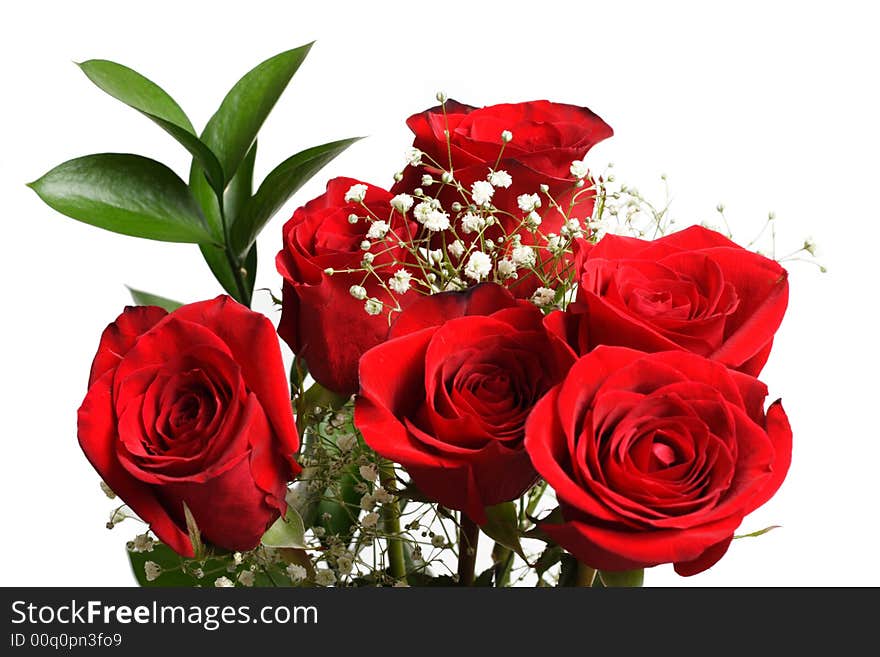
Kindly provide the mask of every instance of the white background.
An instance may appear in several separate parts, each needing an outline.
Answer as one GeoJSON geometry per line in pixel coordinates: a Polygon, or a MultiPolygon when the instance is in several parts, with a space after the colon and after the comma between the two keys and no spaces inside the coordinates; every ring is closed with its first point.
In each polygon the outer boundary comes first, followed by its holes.
{"type": "MultiPolygon", "coordinates": [[[[743,531],[783,524],[763,538],[738,540],[721,563],[705,574],[682,580],[667,566],[648,571],[647,585],[878,585],[878,360],[877,353],[878,139],[877,18],[869,3],[777,3],[493,2],[153,2],[147,3],[94,2],[8,3],[3,9],[0,174],[2,407],[0,583],[7,585],[128,585],[132,581],[122,545],[138,528],[127,523],[110,532],[103,527],[111,506],[76,442],[75,419],[100,332],[129,300],[123,283],[190,302],[220,292],[194,246],[160,244],[107,233],[55,214],[23,185],[62,161],[91,152],[137,152],[167,162],[185,177],[188,155],[156,126],[95,88],[71,62],[92,58],[114,59],[144,73],[171,93],[200,128],[238,76],[268,56],[317,38],[318,43],[263,129],[257,163],[258,177],[299,149],[345,136],[370,135],[318,175],[261,235],[258,287],[281,288],[273,265],[282,223],[296,205],[319,193],[329,176],[344,174],[387,185],[411,139],[403,120],[431,104],[438,88],[471,105],[544,98],[589,106],[613,126],[617,136],[593,149],[593,166],[616,162],[618,176],[650,193],[665,171],[675,196],[675,215],[688,222],[712,220],[716,203],[724,202],[741,239],[750,239],[770,209],[777,213],[781,253],[814,235],[829,274],[805,264],[791,266],[791,305],[764,376],[775,396],[783,396],[796,436],[791,472],[777,497],[745,521],[743,531]]],[[[258,293],[257,308],[270,312],[265,293],[258,293]]]]}

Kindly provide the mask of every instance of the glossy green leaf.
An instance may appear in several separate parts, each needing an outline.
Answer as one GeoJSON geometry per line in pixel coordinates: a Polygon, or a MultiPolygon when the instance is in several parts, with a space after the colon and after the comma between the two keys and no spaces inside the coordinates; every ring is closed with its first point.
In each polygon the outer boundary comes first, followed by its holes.
{"type": "Polygon", "coordinates": [[[227,181],[233,176],[255,140],[258,132],[271,110],[310,50],[312,43],[279,54],[259,64],[239,80],[226,95],[219,108],[208,122],[202,134],[202,140],[218,157],[227,181]]]}
{"type": "MultiPolygon", "coordinates": [[[[257,264],[257,252],[256,245],[248,252],[244,266],[247,273],[244,290],[239,290],[226,249],[204,244],[201,248],[204,259],[223,289],[240,302],[249,306],[255,283],[257,264]]],[[[218,242],[225,242],[223,221],[217,195],[211,188],[198,162],[194,161],[190,173],[190,186],[218,242]]],[[[232,220],[251,196],[253,169],[257,145],[256,141],[228,186],[224,195],[224,214],[232,220]]]]}
{"type": "Polygon", "coordinates": [[[29,185],[49,206],[65,215],[88,224],[126,235],[170,242],[211,242],[211,237],[203,217],[190,191],[181,179],[165,165],[145,157],[131,154],[106,153],[85,156],[68,161],[56,167],[29,185]]]}
{"type": "MultiPolygon", "coordinates": [[[[134,576],[140,586],[149,588],[211,586],[218,577],[226,577],[237,583],[242,567],[236,570],[232,554],[208,554],[202,559],[184,559],[165,544],[156,542],[150,551],[141,552],[127,551],[134,576]],[[154,580],[147,580],[145,566],[148,561],[155,563],[162,570],[154,580]]],[[[255,572],[254,587],[291,587],[291,581],[279,566],[273,564],[264,566],[255,572]]],[[[308,563],[307,555],[304,560],[293,550],[278,549],[276,551],[286,563],[308,563]]],[[[313,567],[309,572],[311,577],[315,576],[313,567]]]]}
{"type": "Polygon", "coordinates": [[[226,252],[222,247],[206,244],[199,245],[203,256],[212,272],[225,291],[242,304],[250,306],[254,286],[257,267],[257,248],[255,244],[251,249],[245,261],[244,267],[246,274],[244,278],[245,289],[239,289],[226,252]]]}
{"type": "Polygon", "coordinates": [[[172,312],[184,304],[164,297],[126,286],[133,300],[136,305],[146,305],[157,306],[163,308],[169,312],[172,312]]]}
{"type": "Polygon", "coordinates": [[[636,569],[625,571],[599,571],[599,575],[605,587],[642,587],[644,583],[644,569],[636,569]]]}
{"type": "Polygon", "coordinates": [[[216,156],[198,137],[189,119],[177,103],[163,89],[147,78],[130,68],[108,60],[88,60],[78,65],[87,77],[106,93],[145,115],[166,131],[190,152],[202,166],[213,188],[221,193],[225,182],[222,168],[216,156]]]}
{"type": "Polygon", "coordinates": [[[483,532],[498,543],[512,550],[522,558],[526,559],[520,543],[520,533],[518,516],[515,504],[512,501],[485,508],[488,520],[479,527],[483,532]]]}
{"type": "Polygon", "coordinates": [[[249,248],[265,225],[293,194],[297,191],[322,168],[360,138],[351,138],[328,143],[307,149],[287,159],[270,172],[257,191],[247,204],[242,213],[231,225],[231,233],[232,243],[237,252],[243,253],[249,248]]]}
{"type": "Polygon", "coordinates": [[[304,535],[305,529],[302,518],[294,508],[288,507],[285,516],[278,518],[262,537],[261,542],[264,546],[280,548],[295,548],[302,549],[306,547],[304,535]]]}
{"type": "Polygon", "coordinates": [[[239,167],[239,168],[227,187],[224,194],[224,211],[227,221],[230,225],[234,223],[253,194],[253,175],[257,146],[256,140],[239,167]]]}

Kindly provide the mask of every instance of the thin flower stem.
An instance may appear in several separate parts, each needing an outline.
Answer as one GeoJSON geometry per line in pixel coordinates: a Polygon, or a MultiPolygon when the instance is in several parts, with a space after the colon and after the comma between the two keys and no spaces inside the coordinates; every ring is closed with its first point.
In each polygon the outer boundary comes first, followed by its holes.
{"type": "Polygon", "coordinates": [[[479,537],[479,526],[462,513],[460,522],[459,541],[458,569],[459,583],[460,586],[472,586],[474,581],[478,539],[479,537]]]}
{"type": "Polygon", "coordinates": [[[595,569],[579,561],[577,566],[576,579],[576,587],[591,587],[595,580],[597,573],[595,569]]]}
{"type": "MultiPolygon", "coordinates": [[[[382,508],[383,524],[384,530],[388,536],[387,540],[390,575],[397,581],[406,582],[406,569],[403,543],[400,536],[401,535],[399,507],[396,499],[384,504],[382,508]]],[[[380,465],[380,480],[384,489],[393,495],[396,490],[396,480],[393,463],[384,459],[380,465]]]]}

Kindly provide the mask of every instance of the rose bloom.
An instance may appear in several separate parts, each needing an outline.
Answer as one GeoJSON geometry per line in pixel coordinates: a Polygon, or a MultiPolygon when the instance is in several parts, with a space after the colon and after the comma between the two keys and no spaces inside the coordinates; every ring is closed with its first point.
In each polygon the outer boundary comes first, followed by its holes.
{"type": "Polygon", "coordinates": [[[792,436],[789,424],[779,400],[763,411],[767,388],[756,379],[696,355],[679,351],[648,354],[626,348],[601,346],[577,361],[563,381],[537,403],[527,422],[525,444],[534,466],[556,493],[563,520],[540,523],[541,530],[585,564],[601,570],[628,570],[672,562],[680,575],[691,575],[709,568],[723,556],[744,516],[766,502],[780,486],[790,465],[792,436]]]}
{"type": "MultiPolygon", "coordinates": [[[[357,390],[357,368],[360,355],[385,339],[389,326],[387,308],[375,315],[367,314],[364,300],[353,297],[350,290],[353,285],[365,287],[366,299],[373,298],[396,305],[374,276],[366,276],[364,272],[344,273],[339,270],[362,268],[362,261],[366,253],[361,247],[370,227],[365,209],[357,203],[344,201],[348,190],[360,181],[348,178],[337,178],[328,182],[326,192],[295,211],[283,229],[283,247],[276,257],[276,268],[284,278],[282,315],[277,332],[298,356],[304,358],[314,379],[325,387],[340,394],[354,394],[357,390]],[[354,213],[361,218],[353,225],[348,218],[354,213]],[[324,272],[328,268],[338,271],[331,275],[324,272]]],[[[402,239],[414,233],[413,222],[406,222],[400,213],[392,210],[390,203],[392,195],[386,190],[367,184],[365,203],[370,212],[389,225],[402,239]]],[[[404,261],[408,254],[403,250],[374,240],[370,251],[375,257],[374,266],[404,261]]],[[[411,291],[397,297],[403,306],[418,293],[411,291]]],[[[378,269],[391,275],[397,267],[378,269]]]]}
{"type": "Polygon", "coordinates": [[[747,250],[714,231],[696,226],[650,241],[607,234],[594,246],[579,243],[577,261],[578,289],[576,301],[564,313],[558,312],[548,317],[547,326],[564,337],[580,355],[601,344],[626,346],[645,351],[683,349],[718,361],[732,368],[757,376],[767,361],[775,333],[782,321],[788,302],[787,272],[776,262],[747,250]]]}
{"type": "Polygon", "coordinates": [[[516,499],[533,484],[537,476],[523,448],[524,423],[535,402],[564,376],[575,357],[567,346],[543,329],[541,313],[532,304],[514,299],[503,287],[485,283],[465,292],[443,293],[421,298],[402,313],[392,328],[389,341],[367,351],[360,363],[360,394],[356,401],[355,422],[368,445],[381,455],[404,465],[416,486],[430,498],[449,508],[461,510],[477,523],[486,522],[485,507],[516,499]]]}
{"type": "Polygon", "coordinates": [[[91,369],[88,392],[78,412],[78,436],[84,453],[108,486],[149,525],[158,538],[183,556],[194,556],[184,516],[184,504],[189,508],[205,540],[228,550],[248,550],[259,544],[262,534],[285,510],[286,483],[301,471],[293,457],[299,446],[279,344],[270,320],[223,295],[214,299],[184,306],[171,313],[154,306],[129,307],[104,331],[91,369]]]}
{"type": "MultiPolygon", "coordinates": [[[[439,106],[411,116],[406,123],[415,134],[413,145],[432,158],[442,169],[424,159],[421,167],[407,167],[404,178],[392,188],[394,192],[409,191],[419,186],[422,174],[429,173],[438,181],[444,170],[452,169],[457,181],[469,190],[475,181],[486,180],[491,169],[507,171],[512,181],[509,187],[495,187],[491,201],[494,206],[512,215],[495,215],[509,235],[526,214],[518,205],[518,196],[537,193],[543,204],[536,210],[542,218],[541,230],[544,234],[560,232],[564,218],[549,202],[540,187],[547,184],[549,193],[565,210],[574,201],[569,216],[584,221],[592,216],[595,195],[589,188],[589,180],[582,189],[575,188],[576,180],[570,170],[573,161],[582,159],[595,144],[611,136],[614,131],[599,117],[587,108],[543,100],[495,105],[479,108],[448,100],[444,109],[439,106]],[[503,131],[510,131],[512,138],[507,144],[502,139],[503,131]],[[445,133],[448,128],[449,146],[445,133]]],[[[538,285],[533,275],[522,281],[522,277],[510,287],[519,298],[529,297],[538,285]]],[[[438,196],[448,212],[452,202],[463,200],[453,186],[447,186],[438,196]]],[[[542,241],[523,229],[523,244],[538,244],[541,262],[551,259],[542,241]]],[[[488,228],[485,234],[494,239],[503,233],[497,228],[488,228]]],[[[435,195],[434,186],[425,190],[427,194],[435,195]]]]}

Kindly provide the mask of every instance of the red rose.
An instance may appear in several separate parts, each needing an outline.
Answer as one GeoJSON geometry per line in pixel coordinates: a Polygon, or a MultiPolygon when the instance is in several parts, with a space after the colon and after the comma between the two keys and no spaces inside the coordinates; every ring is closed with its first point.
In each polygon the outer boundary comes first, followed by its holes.
{"type": "Polygon", "coordinates": [[[285,509],[286,483],[301,470],[292,457],[299,447],[278,341],[271,321],[222,295],[213,300],[186,305],[171,313],[155,306],[129,307],[104,331],[91,370],[88,392],[78,414],[78,436],[85,454],[110,488],[136,512],[163,542],[182,555],[194,556],[184,517],[184,503],[190,509],[205,540],[229,550],[248,550],[259,544],[261,536],[285,509]]]}
{"type": "MultiPolygon", "coordinates": [[[[367,211],[357,203],[345,201],[345,195],[354,184],[363,184],[351,178],[336,178],[327,183],[327,192],[298,209],[283,228],[283,247],[276,257],[276,267],[284,279],[282,317],[277,331],[296,354],[305,359],[313,378],[326,388],[341,394],[356,393],[358,360],[363,353],[385,339],[389,326],[388,311],[370,316],[365,310],[365,301],[352,296],[350,290],[353,285],[365,287],[367,298],[374,297],[381,301],[395,304],[374,276],[367,276],[364,272],[346,273],[340,270],[361,268],[365,252],[361,247],[371,223],[365,219],[367,211]],[[348,221],[351,214],[359,215],[359,221],[353,224],[348,221]],[[324,272],[329,267],[337,271],[331,275],[324,272]]],[[[366,184],[365,204],[373,215],[388,223],[404,239],[414,233],[413,222],[404,222],[401,213],[393,212],[389,203],[392,197],[389,191],[366,184]]],[[[388,248],[388,243],[374,242],[371,252],[375,257],[373,264],[380,272],[383,264],[404,260],[407,254],[402,249],[388,248]]],[[[414,291],[397,298],[403,303],[416,296],[414,291]]]]}
{"type": "Polygon", "coordinates": [[[601,570],[626,570],[673,562],[679,575],[691,575],[707,569],[722,557],[743,517],[767,501],[781,485],[790,464],[792,431],[779,401],[762,411],[767,388],[754,378],[695,355],[679,351],[648,354],[624,348],[602,346],[577,361],[564,381],[538,402],[527,423],[525,445],[535,467],[557,494],[564,523],[543,523],[540,529],[586,564],[601,570]]]}
{"type": "Polygon", "coordinates": [[[756,376],[767,361],[775,334],[786,310],[788,295],[787,272],[776,262],[747,250],[714,231],[696,226],[652,241],[607,235],[594,247],[582,245],[578,255],[579,287],[576,300],[565,313],[555,313],[547,318],[548,327],[566,338],[579,354],[585,354],[598,345],[619,345],[647,351],[682,349],[719,361],[730,367],[756,376]]]}
{"type": "Polygon", "coordinates": [[[356,402],[355,422],[368,444],[378,453],[404,466],[421,492],[445,506],[463,511],[476,522],[486,522],[485,507],[518,498],[537,478],[523,447],[524,423],[533,405],[547,390],[561,380],[575,358],[566,345],[543,329],[540,311],[495,284],[484,284],[466,292],[444,293],[421,298],[404,311],[392,329],[390,340],[364,354],[360,366],[361,393],[356,402]]]}
{"type": "MultiPolygon", "coordinates": [[[[439,180],[443,170],[452,170],[457,181],[468,189],[476,181],[486,179],[491,170],[505,170],[513,180],[509,187],[495,187],[492,204],[507,213],[496,215],[504,229],[489,228],[485,234],[493,239],[512,232],[527,213],[518,206],[517,199],[522,194],[539,194],[543,206],[537,210],[542,218],[541,230],[544,234],[560,232],[564,218],[540,191],[541,185],[547,185],[549,194],[567,211],[574,201],[568,216],[583,220],[592,217],[594,194],[587,188],[575,189],[576,180],[569,170],[573,161],[582,159],[593,145],[613,135],[613,131],[604,121],[587,108],[541,100],[476,108],[449,99],[443,108],[435,107],[410,117],[406,123],[415,134],[414,146],[426,154],[421,167],[408,169],[404,179],[393,187],[394,192],[409,191],[419,186],[422,174],[427,173],[439,180]],[[502,138],[503,131],[510,131],[513,139],[505,143],[502,138]]],[[[510,287],[518,297],[528,297],[539,284],[533,275],[514,282],[510,287]]],[[[462,201],[461,195],[450,185],[438,195],[447,212],[454,201],[462,201]]],[[[549,259],[544,242],[521,230],[524,244],[537,244],[543,260],[549,259]]],[[[427,188],[426,193],[434,194],[433,188],[427,188]]]]}

